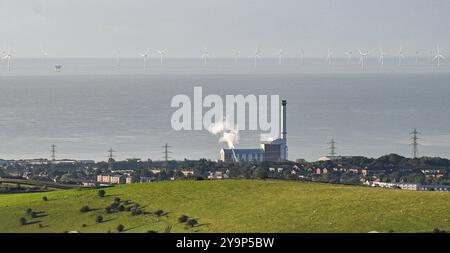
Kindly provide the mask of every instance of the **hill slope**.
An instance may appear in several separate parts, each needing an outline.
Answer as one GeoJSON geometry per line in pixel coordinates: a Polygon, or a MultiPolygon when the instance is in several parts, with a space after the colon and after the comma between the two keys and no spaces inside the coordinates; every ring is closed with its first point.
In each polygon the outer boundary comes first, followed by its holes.
{"type": "Polygon", "coordinates": [[[397,232],[429,232],[436,228],[450,231],[450,193],[430,192],[420,192],[296,182],[288,181],[224,180],[222,181],[180,181],[127,185],[106,188],[107,197],[101,198],[97,195],[97,190],[69,190],[41,193],[6,195],[0,195],[0,232],[59,232],[76,230],[82,232],[101,232],[114,231],[118,224],[123,224],[128,232],[145,232],[151,230],[162,232],[167,225],[174,225],[171,232],[351,232],[388,231],[392,229],[397,232]],[[115,197],[139,203],[147,213],[161,209],[169,213],[160,218],[150,214],[133,216],[128,212],[105,213],[104,208],[113,202],[115,197]],[[178,217],[183,214],[198,219],[199,226],[188,228],[180,224],[176,224],[178,217]],[[40,217],[33,219],[25,213],[29,207],[38,212],[40,217]],[[80,209],[84,204],[96,210],[81,214],[80,209]],[[25,217],[31,224],[19,226],[19,217],[25,217]],[[101,214],[107,222],[96,223],[94,218],[101,214]],[[43,201],[42,196],[47,196],[49,201],[43,201]]]}

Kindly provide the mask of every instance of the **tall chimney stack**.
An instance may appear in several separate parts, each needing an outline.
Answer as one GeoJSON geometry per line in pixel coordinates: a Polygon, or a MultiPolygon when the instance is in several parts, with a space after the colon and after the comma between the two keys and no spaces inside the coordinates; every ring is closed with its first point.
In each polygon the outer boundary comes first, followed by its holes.
{"type": "Polygon", "coordinates": [[[282,100],[282,110],[283,116],[282,114],[283,119],[282,134],[282,139],[286,141],[287,140],[286,137],[287,132],[286,131],[286,108],[287,102],[286,100],[282,100]]]}

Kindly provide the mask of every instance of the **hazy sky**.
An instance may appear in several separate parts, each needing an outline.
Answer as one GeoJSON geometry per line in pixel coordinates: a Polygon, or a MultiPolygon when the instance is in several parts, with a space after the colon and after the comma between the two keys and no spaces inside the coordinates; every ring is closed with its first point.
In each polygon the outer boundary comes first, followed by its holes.
{"type": "Polygon", "coordinates": [[[0,0],[0,47],[7,46],[15,57],[39,57],[41,44],[51,57],[113,57],[118,50],[121,56],[135,57],[147,48],[153,49],[168,47],[168,57],[199,57],[204,47],[208,48],[211,56],[232,56],[234,48],[239,48],[242,55],[253,55],[258,43],[262,56],[274,56],[282,45],[287,56],[296,56],[301,47],[305,52],[305,56],[325,56],[328,47],[338,56],[349,50],[355,51],[359,47],[377,52],[381,46],[387,53],[395,54],[402,45],[405,53],[414,55],[416,50],[427,52],[439,43],[443,52],[450,52],[450,1],[446,0],[269,0],[0,0]]]}

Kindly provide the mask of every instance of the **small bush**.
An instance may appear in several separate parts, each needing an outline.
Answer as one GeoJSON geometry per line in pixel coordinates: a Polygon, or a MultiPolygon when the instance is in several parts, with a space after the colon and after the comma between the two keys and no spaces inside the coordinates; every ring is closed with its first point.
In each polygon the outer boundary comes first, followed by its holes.
{"type": "Polygon", "coordinates": [[[121,199],[118,197],[117,196],[114,200],[114,202],[116,202],[120,203],[121,199]]]}
{"type": "Polygon", "coordinates": [[[162,210],[158,210],[154,212],[155,215],[159,217],[160,216],[164,214],[164,211],[162,210]]]}
{"type": "Polygon", "coordinates": [[[31,218],[34,218],[32,219],[37,218],[37,213],[33,211],[30,213],[31,218]]]}
{"type": "Polygon", "coordinates": [[[103,198],[106,194],[107,193],[103,190],[99,190],[98,192],[98,196],[103,198]]]}
{"type": "Polygon", "coordinates": [[[48,201],[48,198],[45,196],[43,196],[42,199],[44,201],[48,201]]]}
{"type": "Polygon", "coordinates": [[[26,225],[27,223],[26,219],[23,217],[22,216],[19,220],[20,225],[26,225]]]}
{"type": "Polygon", "coordinates": [[[125,206],[121,205],[118,207],[118,211],[123,212],[125,210],[125,206]]]}
{"type": "Polygon", "coordinates": [[[96,220],[97,223],[102,223],[103,221],[103,216],[99,215],[98,215],[95,220],[96,220]]]}
{"type": "Polygon", "coordinates": [[[188,221],[188,216],[185,215],[181,215],[178,219],[179,223],[184,223],[188,221]]]}
{"type": "Polygon", "coordinates": [[[82,224],[83,229],[84,227],[88,227],[87,226],[86,224],[82,224]]]}
{"type": "Polygon", "coordinates": [[[119,202],[115,202],[113,203],[109,206],[113,209],[115,209],[119,207],[120,203],[119,202]]]}
{"type": "Polygon", "coordinates": [[[142,214],[142,210],[138,208],[132,208],[131,210],[131,214],[134,216],[141,215],[142,214]]]}
{"type": "Polygon", "coordinates": [[[438,229],[439,228],[435,228],[433,231],[433,233],[446,233],[446,231],[438,229]]]}
{"type": "Polygon", "coordinates": [[[85,205],[86,206],[83,206],[80,208],[80,212],[85,213],[85,212],[89,212],[90,210],[89,206],[85,205]]]}
{"type": "Polygon", "coordinates": [[[191,227],[193,227],[198,224],[197,220],[195,219],[190,219],[187,221],[187,225],[191,227]]]}
{"type": "Polygon", "coordinates": [[[122,203],[125,205],[129,205],[129,201],[127,200],[126,200],[122,203]]]}
{"type": "Polygon", "coordinates": [[[105,208],[105,212],[107,213],[111,213],[112,212],[112,208],[109,206],[105,208]]]}
{"type": "Polygon", "coordinates": [[[117,229],[118,232],[123,232],[125,228],[124,225],[120,224],[119,224],[116,229],[117,229]]]}
{"type": "Polygon", "coordinates": [[[34,211],[30,208],[28,208],[26,212],[28,213],[26,214],[30,214],[34,211]]]}
{"type": "Polygon", "coordinates": [[[131,211],[132,207],[129,206],[128,208],[127,206],[125,210],[129,212],[131,211]]]}

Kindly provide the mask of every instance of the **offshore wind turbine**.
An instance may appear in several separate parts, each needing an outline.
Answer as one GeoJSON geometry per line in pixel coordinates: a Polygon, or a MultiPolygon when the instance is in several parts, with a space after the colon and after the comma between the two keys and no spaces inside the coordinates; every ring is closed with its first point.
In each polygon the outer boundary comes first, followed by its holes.
{"type": "Polygon", "coordinates": [[[12,56],[10,52],[9,53],[9,49],[8,52],[5,54],[6,55],[1,58],[6,59],[7,63],[7,66],[8,72],[11,71],[11,66],[12,56]]]}
{"type": "Polygon", "coordinates": [[[385,67],[384,66],[384,58],[385,54],[382,48],[380,48],[380,51],[379,62],[378,62],[381,68],[385,67]]]}
{"type": "Polygon", "coordinates": [[[237,48],[233,51],[234,57],[234,62],[237,63],[238,62],[239,54],[240,53],[239,48],[237,48]]]}
{"type": "Polygon", "coordinates": [[[161,50],[156,50],[159,55],[160,55],[160,63],[162,66],[163,62],[163,59],[165,56],[167,52],[167,48],[165,48],[161,50]]]}
{"type": "Polygon", "coordinates": [[[368,51],[366,52],[362,52],[361,49],[358,49],[360,56],[360,62],[362,70],[364,70],[367,64],[367,58],[369,53],[368,51]]]}
{"type": "Polygon", "coordinates": [[[141,57],[143,57],[144,71],[148,70],[147,69],[147,62],[150,51],[150,49],[147,49],[143,54],[142,52],[141,57]]]}
{"type": "Polygon", "coordinates": [[[256,68],[257,62],[261,57],[260,56],[260,52],[258,46],[256,46],[254,57],[254,68],[256,68]]]}
{"type": "Polygon", "coordinates": [[[208,64],[207,63],[208,58],[209,60],[209,56],[210,56],[207,48],[204,48],[203,52],[201,56],[201,59],[204,65],[208,64]]]}
{"type": "Polygon", "coordinates": [[[437,62],[437,67],[438,71],[440,68],[440,64],[441,58],[442,60],[446,58],[445,57],[442,53],[441,55],[440,49],[438,44],[436,50],[436,54],[433,59],[434,60],[437,62]]]}
{"type": "Polygon", "coordinates": [[[347,55],[349,61],[352,61],[352,51],[348,51],[344,53],[347,55]]]}
{"type": "Polygon", "coordinates": [[[299,58],[300,64],[303,64],[304,54],[303,48],[302,50],[300,47],[299,54],[299,58]]]}
{"type": "Polygon", "coordinates": [[[398,62],[399,67],[402,63],[402,61],[405,57],[404,56],[403,49],[401,46],[399,50],[398,61],[398,62]]]}
{"type": "Polygon", "coordinates": [[[333,54],[329,48],[328,50],[328,54],[327,52],[326,60],[329,65],[332,65],[333,63],[333,54]]]}
{"type": "Polygon", "coordinates": [[[282,64],[283,52],[283,48],[282,46],[279,50],[278,59],[278,64],[281,65],[282,64]]]}
{"type": "Polygon", "coordinates": [[[49,54],[48,53],[48,52],[44,50],[43,46],[41,44],[40,48],[41,56],[45,58],[47,58],[49,54]]]}

